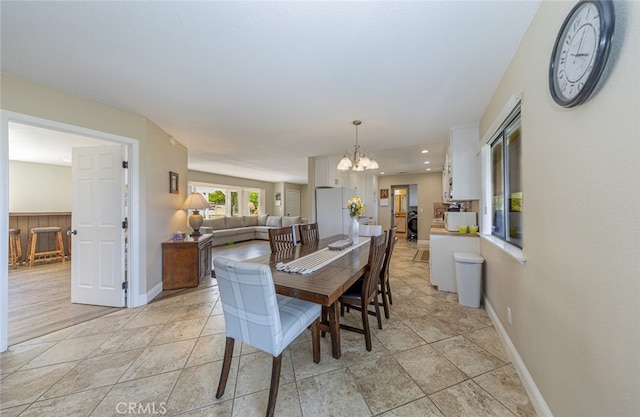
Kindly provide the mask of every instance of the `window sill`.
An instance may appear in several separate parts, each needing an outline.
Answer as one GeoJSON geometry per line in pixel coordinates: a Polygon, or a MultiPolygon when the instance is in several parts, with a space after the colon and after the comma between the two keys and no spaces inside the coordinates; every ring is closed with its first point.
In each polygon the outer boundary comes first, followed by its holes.
{"type": "Polygon", "coordinates": [[[521,264],[524,265],[526,264],[526,259],[523,253],[522,249],[519,248],[506,242],[491,235],[479,235],[482,239],[490,243],[508,255],[513,258],[521,264]]]}

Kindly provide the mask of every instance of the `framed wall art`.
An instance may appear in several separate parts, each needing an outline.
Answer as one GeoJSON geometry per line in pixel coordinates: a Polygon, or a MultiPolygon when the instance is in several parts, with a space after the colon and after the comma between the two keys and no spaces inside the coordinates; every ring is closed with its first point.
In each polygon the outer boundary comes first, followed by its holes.
{"type": "Polygon", "coordinates": [[[177,194],[179,193],[178,186],[178,173],[173,172],[169,172],[169,192],[172,194],[177,194]]]}
{"type": "Polygon", "coordinates": [[[389,189],[380,189],[380,206],[388,206],[389,204],[389,189]]]}

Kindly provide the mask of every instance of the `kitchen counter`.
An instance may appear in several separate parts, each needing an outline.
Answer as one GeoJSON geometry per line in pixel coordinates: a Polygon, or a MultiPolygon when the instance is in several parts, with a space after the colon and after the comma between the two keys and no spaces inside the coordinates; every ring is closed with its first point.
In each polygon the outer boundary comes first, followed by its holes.
{"type": "Polygon", "coordinates": [[[454,252],[461,252],[480,253],[480,241],[478,233],[462,233],[455,231],[448,231],[444,226],[444,222],[440,221],[434,220],[430,229],[430,278],[431,284],[437,286],[439,291],[453,292],[457,292],[457,288],[455,274],[455,264],[453,256],[454,252]]]}
{"type": "Polygon", "coordinates": [[[443,226],[441,227],[434,227],[433,224],[430,230],[430,234],[435,235],[453,236],[464,237],[478,237],[478,233],[462,233],[455,231],[449,231],[445,228],[443,226]]]}
{"type": "Polygon", "coordinates": [[[445,224],[443,220],[433,220],[431,224],[430,234],[435,235],[449,236],[468,237],[478,237],[478,233],[461,233],[457,231],[449,231],[445,228],[445,224]]]}

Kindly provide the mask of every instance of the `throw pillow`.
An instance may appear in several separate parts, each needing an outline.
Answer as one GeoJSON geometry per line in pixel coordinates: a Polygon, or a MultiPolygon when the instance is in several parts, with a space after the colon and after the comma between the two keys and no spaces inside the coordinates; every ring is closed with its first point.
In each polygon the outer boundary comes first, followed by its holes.
{"type": "Polygon", "coordinates": [[[258,218],[258,225],[261,226],[266,226],[267,221],[268,217],[268,214],[262,214],[257,216],[258,218]]]}
{"type": "Polygon", "coordinates": [[[225,222],[227,230],[228,229],[236,228],[240,228],[244,227],[244,221],[243,217],[235,216],[233,217],[225,217],[225,222]]]}
{"type": "Polygon", "coordinates": [[[266,223],[266,226],[271,227],[282,227],[282,217],[280,216],[269,216],[266,223]]]}
{"type": "Polygon", "coordinates": [[[257,226],[258,224],[258,217],[256,216],[244,216],[244,225],[245,227],[250,226],[257,226]]]}

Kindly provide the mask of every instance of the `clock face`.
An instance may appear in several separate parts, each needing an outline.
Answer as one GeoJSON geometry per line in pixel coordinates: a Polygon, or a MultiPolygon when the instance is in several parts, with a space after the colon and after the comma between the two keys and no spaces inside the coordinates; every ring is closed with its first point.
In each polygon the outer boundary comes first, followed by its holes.
{"type": "Polygon", "coordinates": [[[566,99],[573,99],[584,86],[586,81],[593,70],[593,64],[598,46],[600,27],[599,14],[594,4],[587,3],[572,16],[562,35],[563,40],[556,58],[556,78],[559,82],[559,94],[566,99]]]}
{"type": "Polygon", "coordinates": [[[551,60],[550,73],[550,87],[553,98],[559,104],[566,107],[572,107],[586,101],[596,85],[607,60],[611,35],[613,31],[613,6],[609,2],[591,1],[584,1],[577,4],[566,19],[558,36],[551,60]]]}

